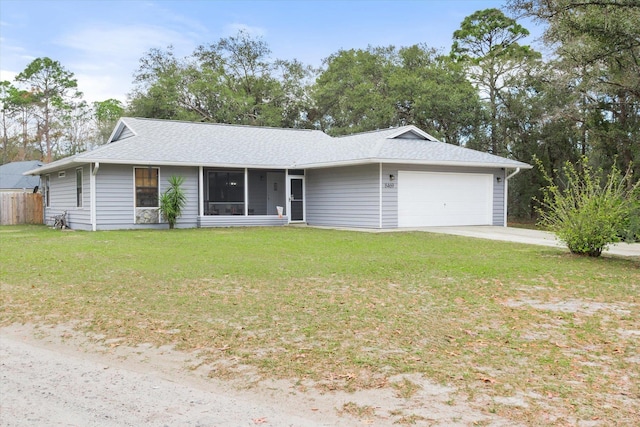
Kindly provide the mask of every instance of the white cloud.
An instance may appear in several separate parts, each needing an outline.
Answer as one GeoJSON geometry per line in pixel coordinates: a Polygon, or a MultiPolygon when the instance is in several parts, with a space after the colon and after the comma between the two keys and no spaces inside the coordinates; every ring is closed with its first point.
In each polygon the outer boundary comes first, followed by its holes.
{"type": "Polygon", "coordinates": [[[64,34],[56,40],[57,44],[72,51],[71,59],[63,65],[75,74],[79,88],[84,94],[84,98],[87,102],[102,101],[111,97],[126,102],[126,94],[132,90],[133,75],[137,68],[140,58],[151,48],[164,49],[170,45],[174,46],[174,51],[178,57],[186,56],[192,52],[195,45],[194,41],[178,32],[154,26],[131,25],[118,27],[95,25],[64,34]]]}
{"type": "Polygon", "coordinates": [[[0,69],[0,81],[8,81],[13,82],[13,81],[18,73],[13,71],[8,70],[0,69]]]}
{"type": "Polygon", "coordinates": [[[144,52],[153,47],[162,48],[172,45],[176,48],[176,53],[190,49],[194,44],[192,40],[183,36],[180,32],[152,26],[131,25],[120,27],[105,26],[101,28],[93,26],[70,33],[65,34],[56,40],[57,44],[82,52],[86,55],[93,57],[104,57],[108,59],[117,58],[134,58],[139,59],[144,52]]]}

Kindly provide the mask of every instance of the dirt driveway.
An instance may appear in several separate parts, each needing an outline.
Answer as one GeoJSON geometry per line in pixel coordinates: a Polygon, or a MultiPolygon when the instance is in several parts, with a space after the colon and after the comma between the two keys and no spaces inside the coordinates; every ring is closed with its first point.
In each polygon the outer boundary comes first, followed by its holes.
{"type": "Polygon", "coordinates": [[[193,368],[195,361],[191,355],[164,347],[159,349],[145,344],[134,348],[97,344],[65,327],[34,327],[27,324],[0,328],[0,425],[8,427],[29,426],[205,426],[389,426],[399,425],[398,421],[420,420],[419,425],[466,426],[473,425],[512,426],[511,422],[468,406],[463,402],[451,403],[455,390],[412,377],[412,381],[422,381],[422,391],[410,399],[400,399],[391,388],[360,391],[355,393],[337,392],[320,392],[312,387],[275,381],[250,384],[227,383],[208,377],[205,367],[193,368]]]}

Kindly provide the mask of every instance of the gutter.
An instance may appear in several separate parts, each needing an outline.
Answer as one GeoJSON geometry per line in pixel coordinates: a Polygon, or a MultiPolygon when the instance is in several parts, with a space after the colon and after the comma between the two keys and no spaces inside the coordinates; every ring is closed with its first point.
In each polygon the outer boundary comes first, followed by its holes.
{"type": "Polygon", "coordinates": [[[517,167],[515,171],[511,174],[506,177],[506,181],[507,181],[520,172],[521,168],[519,167],[517,167]]]}
{"type": "Polygon", "coordinates": [[[504,210],[503,208],[504,216],[504,227],[507,227],[507,215],[508,193],[508,183],[509,179],[510,179],[519,173],[521,169],[520,167],[517,167],[514,172],[505,177],[504,192],[504,210]]]}

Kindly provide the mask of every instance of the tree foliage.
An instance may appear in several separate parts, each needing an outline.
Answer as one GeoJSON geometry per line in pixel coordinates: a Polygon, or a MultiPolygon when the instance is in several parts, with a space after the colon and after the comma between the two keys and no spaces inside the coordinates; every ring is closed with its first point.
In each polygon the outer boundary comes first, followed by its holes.
{"type": "Polygon", "coordinates": [[[446,57],[425,45],[416,45],[398,49],[394,47],[343,50],[325,59],[325,69],[321,71],[313,87],[314,124],[331,134],[338,135],[411,124],[426,129],[447,142],[458,145],[471,139],[482,122],[482,113],[477,92],[467,80],[461,67],[446,57]]]}
{"type": "Polygon", "coordinates": [[[95,102],[90,105],[83,99],[83,95],[78,89],[74,73],[68,70],[57,61],[44,57],[31,61],[22,72],[18,73],[13,83],[8,81],[0,82],[0,104],[1,110],[0,123],[2,135],[2,164],[13,161],[34,160],[50,161],[87,150],[104,143],[112,131],[117,119],[123,114],[125,107],[119,100],[113,99],[95,102]]]}
{"type": "Polygon", "coordinates": [[[81,97],[81,93],[77,90],[77,83],[73,73],[67,70],[57,61],[45,57],[35,59],[20,73],[16,77],[16,81],[27,85],[30,89],[33,105],[38,121],[38,132],[37,137],[39,142],[44,145],[43,149],[45,160],[50,163],[53,156],[53,152],[64,133],[64,121],[73,107],[72,102],[81,97]]]}
{"type": "MultiPolygon", "coordinates": [[[[554,60],[562,71],[563,78],[569,80],[579,98],[568,106],[574,113],[575,124],[580,128],[584,155],[588,154],[606,168],[611,168],[614,156],[617,160],[617,167],[625,171],[631,163],[640,163],[640,63],[640,3],[636,0],[510,0],[508,4],[511,10],[522,15],[531,17],[547,25],[544,36],[545,40],[554,50],[557,56],[554,60]]],[[[635,179],[640,178],[640,171],[636,171],[635,179]]]]}
{"type": "Polygon", "coordinates": [[[542,56],[528,46],[519,44],[520,40],[529,35],[529,31],[514,20],[496,8],[477,11],[463,20],[460,28],[454,32],[451,53],[452,58],[465,65],[468,75],[480,91],[487,103],[489,132],[487,144],[483,144],[476,147],[498,155],[506,155],[506,149],[500,136],[501,119],[500,114],[504,104],[502,97],[513,85],[514,78],[532,62],[537,60],[542,56]]]}
{"type": "Polygon", "coordinates": [[[274,60],[270,58],[271,51],[263,40],[251,37],[243,31],[234,36],[221,39],[215,43],[199,46],[191,56],[182,59],[176,58],[171,47],[166,50],[152,49],[140,60],[140,67],[135,76],[136,87],[130,95],[130,113],[139,116],[169,119],[192,120],[222,123],[288,127],[305,127],[304,114],[307,110],[306,82],[311,77],[311,69],[296,61],[274,60]]]}
{"type": "Polygon", "coordinates": [[[97,134],[100,144],[104,144],[110,136],[117,121],[124,115],[125,107],[122,102],[116,99],[108,99],[103,101],[97,101],[93,103],[93,117],[95,121],[97,134]]]}

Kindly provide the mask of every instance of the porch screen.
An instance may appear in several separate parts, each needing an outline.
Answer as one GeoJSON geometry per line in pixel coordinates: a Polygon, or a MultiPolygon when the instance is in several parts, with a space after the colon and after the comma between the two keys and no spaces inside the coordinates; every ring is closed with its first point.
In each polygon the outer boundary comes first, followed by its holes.
{"type": "Polygon", "coordinates": [[[159,207],[158,201],[159,197],[158,179],[159,171],[157,168],[135,168],[135,198],[136,196],[135,205],[137,207],[159,207]]]}
{"type": "Polygon", "coordinates": [[[245,184],[243,171],[208,171],[208,191],[207,214],[216,215],[244,215],[244,192],[245,184]]]}

